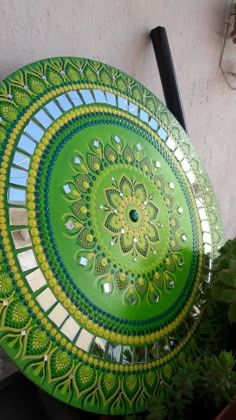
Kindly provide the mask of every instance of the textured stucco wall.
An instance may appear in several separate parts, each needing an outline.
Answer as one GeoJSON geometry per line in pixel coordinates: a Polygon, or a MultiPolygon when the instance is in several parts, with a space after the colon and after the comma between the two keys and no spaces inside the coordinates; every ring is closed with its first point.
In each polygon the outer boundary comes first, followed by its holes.
{"type": "Polygon", "coordinates": [[[227,238],[236,235],[236,205],[235,170],[236,154],[235,125],[236,93],[229,90],[219,70],[218,65],[222,41],[221,36],[226,9],[230,0],[74,0],[0,0],[0,80],[18,68],[38,59],[55,56],[74,55],[97,59],[119,68],[136,78],[150,89],[162,100],[163,96],[153,51],[148,34],[153,27],[160,25],[167,27],[168,34],[182,95],[190,137],[205,164],[214,187],[223,218],[227,238]]]}

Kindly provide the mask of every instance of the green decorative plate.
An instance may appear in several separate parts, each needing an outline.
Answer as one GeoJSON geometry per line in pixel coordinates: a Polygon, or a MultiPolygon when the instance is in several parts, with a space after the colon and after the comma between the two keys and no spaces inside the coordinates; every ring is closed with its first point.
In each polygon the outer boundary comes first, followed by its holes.
{"type": "Polygon", "coordinates": [[[105,64],[80,58],[59,58],[40,61],[19,70],[0,84],[0,139],[1,143],[0,170],[0,227],[1,231],[0,274],[0,344],[27,377],[52,395],[70,404],[89,411],[116,414],[143,411],[160,384],[170,383],[181,352],[188,352],[192,337],[200,320],[205,286],[211,280],[207,270],[222,241],[222,225],[212,189],[205,171],[185,132],[163,104],[148,90],[130,77],[105,64]]]}

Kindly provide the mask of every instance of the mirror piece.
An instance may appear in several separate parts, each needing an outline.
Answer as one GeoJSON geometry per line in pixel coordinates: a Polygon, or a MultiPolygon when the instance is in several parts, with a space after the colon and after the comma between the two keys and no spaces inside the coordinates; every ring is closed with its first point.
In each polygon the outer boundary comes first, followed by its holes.
{"type": "Polygon", "coordinates": [[[167,133],[161,126],[158,131],[158,134],[160,138],[164,141],[165,141],[167,137],[167,133]]]}
{"type": "Polygon", "coordinates": [[[52,118],[53,119],[55,120],[59,118],[62,114],[62,112],[54,101],[52,101],[45,106],[45,107],[47,111],[52,118]]]}
{"type": "Polygon", "coordinates": [[[110,105],[115,106],[117,106],[116,99],[115,95],[113,93],[107,92],[105,94],[107,99],[107,103],[110,105]]]}
{"type": "Polygon", "coordinates": [[[147,113],[143,110],[141,108],[139,116],[141,121],[146,122],[144,123],[148,123],[149,119],[149,117],[147,113]]]}
{"type": "Polygon", "coordinates": [[[134,363],[143,363],[147,361],[147,347],[145,346],[139,346],[134,348],[134,363]]]}
{"type": "Polygon", "coordinates": [[[167,145],[170,150],[173,151],[176,149],[176,142],[170,137],[169,136],[166,142],[167,145]]]}
{"type": "Polygon", "coordinates": [[[106,294],[111,292],[112,290],[112,284],[107,282],[107,283],[102,284],[102,289],[103,293],[104,293],[106,294]]]}
{"type": "Polygon", "coordinates": [[[127,346],[123,346],[122,351],[122,362],[123,364],[127,364],[134,363],[134,351],[133,347],[127,346]]]}
{"type": "Polygon", "coordinates": [[[118,106],[119,108],[124,110],[127,111],[128,109],[128,103],[127,99],[124,98],[120,96],[118,96],[118,106]]]}
{"type": "Polygon", "coordinates": [[[30,248],[30,250],[24,251],[18,254],[17,255],[18,260],[22,271],[27,271],[36,267],[37,267],[37,263],[33,252],[30,248]]]}
{"type": "Polygon", "coordinates": [[[196,180],[196,178],[193,172],[191,171],[190,171],[186,174],[189,180],[190,184],[194,184],[196,180]]]}
{"type": "Polygon", "coordinates": [[[158,125],[157,121],[153,118],[151,118],[149,122],[149,126],[155,131],[157,130],[158,126],[158,125]]]}
{"type": "Polygon", "coordinates": [[[204,244],[203,249],[204,247],[204,254],[210,254],[212,250],[212,248],[210,244],[204,244]]]}
{"type": "Polygon", "coordinates": [[[17,249],[24,248],[31,246],[32,244],[28,229],[22,229],[20,230],[16,230],[11,232],[11,233],[15,248],[17,249]]]}
{"type": "Polygon", "coordinates": [[[34,141],[39,142],[44,134],[44,130],[37,124],[33,121],[31,120],[24,131],[24,132],[31,137],[34,141]]]}
{"type": "Polygon", "coordinates": [[[57,304],[52,310],[49,315],[49,319],[57,325],[57,327],[60,327],[65,320],[69,315],[69,314],[65,308],[60,304],[62,303],[57,303],[57,304]]]}
{"type": "Polygon", "coordinates": [[[83,266],[87,266],[88,260],[87,258],[82,256],[81,258],[80,256],[79,263],[79,264],[83,266]]]}
{"type": "Polygon", "coordinates": [[[25,277],[29,285],[33,292],[34,292],[46,285],[46,280],[40,269],[38,268],[26,276],[25,277]]]}
{"type": "Polygon", "coordinates": [[[10,171],[9,182],[20,186],[27,186],[28,174],[28,172],[24,170],[13,167],[11,167],[10,171]]]}
{"type": "Polygon", "coordinates": [[[107,358],[111,361],[113,361],[120,362],[121,354],[121,345],[120,345],[113,343],[109,343],[108,345],[107,354],[107,358]]]}
{"type": "Polygon", "coordinates": [[[160,357],[159,352],[159,347],[157,342],[153,342],[155,343],[150,344],[147,349],[147,359],[151,361],[152,360],[156,359],[160,357]]]}
{"type": "Polygon", "coordinates": [[[133,114],[131,115],[137,116],[138,114],[138,109],[139,109],[137,105],[131,102],[129,102],[129,113],[133,114]]]}
{"type": "Polygon", "coordinates": [[[53,121],[45,111],[46,110],[42,109],[35,114],[34,118],[46,129],[51,125],[53,121]]]}
{"type": "Polygon", "coordinates": [[[79,92],[82,97],[83,100],[85,104],[89,104],[94,103],[94,99],[92,95],[91,90],[87,89],[81,89],[79,92]]]}
{"type": "Polygon", "coordinates": [[[52,292],[49,288],[47,288],[39,294],[36,298],[37,301],[41,307],[44,311],[48,311],[56,302],[57,301],[56,298],[52,292]]]}
{"type": "Polygon", "coordinates": [[[207,220],[207,216],[206,213],[205,208],[200,208],[199,211],[199,215],[201,220],[207,220]]]}
{"type": "Polygon", "coordinates": [[[65,112],[72,108],[72,105],[68,99],[65,94],[60,96],[56,98],[56,100],[59,105],[60,108],[65,112]]]}
{"type": "Polygon", "coordinates": [[[71,192],[71,189],[69,184],[65,184],[63,187],[65,193],[67,194],[71,192]]]}
{"type": "Polygon", "coordinates": [[[201,190],[199,185],[195,183],[194,185],[193,183],[192,189],[193,187],[194,194],[197,195],[201,193],[201,190]]]}
{"type": "Polygon", "coordinates": [[[178,161],[182,161],[184,157],[184,156],[182,152],[178,147],[174,152],[174,154],[176,157],[178,161]]]}
{"type": "Polygon", "coordinates": [[[75,226],[72,220],[69,219],[65,224],[65,227],[69,230],[73,230],[75,226]]]}
{"type": "Polygon", "coordinates": [[[208,222],[209,221],[203,221],[201,222],[202,228],[202,230],[205,232],[210,232],[210,226],[208,222]]]}
{"type": "Polygon", "coordinates": [[[93,89],[93,93],[95,98],[96,103],[105,103],[107,102],[106,99],[104,92],[98,89],[93,89]]]}
{"type": "Polygon", "coordinates": [[[162,357],[167,354],[170,350],[170,346],[168,341],[167,338],[164,338],[158,341],[158,342],[160,357],[162,357]]]}
{"type": "Polygon", "coordinates": [[[184,171],[186,172],[190,170],[191,169],[190,166],[189,161],[185,158],[181,163],[181,165],[184,171]]]}
{"type": "Polygon", "coordinates": [[[90,351],[90,353],[98,357],[104,358],[105,356],[105,354],[107,342],[106,340],[98,337],[97,336],[94,342],[90,351]]]}
{"type": "Polygon", "coordinates": [[[14,154],[13,163],[14,165],[18,166],[27,170],[29,166],[30,160],[29,156],[27,156],[19,152],[17,152],[14,154]]]}
{"type": "Polygon", "coordinates": [[[10,187],[8,190],[8,202],[9,204],[25,206],[26,204],[26,191],[22,189],[19,189],[10,187]]]}
{"type": "Polygon", "coordinates": [[[77,91],[74,90],[67,93],[67,94],[69,97],[71,101],[74,105],[75,107],[79,106],[83,103],[80,96],[79,95],[77,91]]]}
{"type": "Polygon", "coordinates": [[[72,342],[79,331],[80,329],[80,327],[72,317],[70,316],[65,322],[61,328],[61,332],[65,335],[66,335],[72,342]]]}
{"type": "Polygon", "coordinates": [[[33,154],[36,146],[36,143],[30,139],[24,134],[21,135],[21,136],[17,147],[28,154],[31,155],[33,154]]]}
{"type": "Polygon", "coordinates": [[[203,235],[203,242],[208,244],[212,244],[211,237],[210,233],[204,232],[203,235]]]}
{"type": "Polygon", "coordinates": [[[17,226],[21,226],[28,225],[28,219],[27,210],[23,208],[9,208],[9,213],[10,225],[17,226]]]}
{"type": "Polygon", "coordinates": [[[93,335],[84,329],[81,329],[80,333],[79,334],[78,338],[75,344],[76,344],[77,347],[85,351],[89,351],[89,349],[91,345],[93,339],[93,335]]]}

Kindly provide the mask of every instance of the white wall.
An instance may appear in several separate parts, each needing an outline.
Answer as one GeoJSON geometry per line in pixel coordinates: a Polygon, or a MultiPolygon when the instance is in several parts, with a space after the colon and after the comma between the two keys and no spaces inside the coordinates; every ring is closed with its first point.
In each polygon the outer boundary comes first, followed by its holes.
{"type": "Polygon", "coordinates": [[[231,0],[0,0],[0,79],[4,78],[17,69],[29,63],[46,57],[71,55],[92,58],[108,63],[128,73],[140,81],[163,100],[163,95],[152,47],[148,34],[153,27],[160,25],[167,27],[168,34],[180,87],[190,136],[206,167],[215,190],[222,214],[227,238],[236,236],[236,172],[235,168],[236,156],[235,122],[236,106],[236,91],[229,90],[219,70],[218,64],[222,43],[221,37],[226,8],[231,0]]]}

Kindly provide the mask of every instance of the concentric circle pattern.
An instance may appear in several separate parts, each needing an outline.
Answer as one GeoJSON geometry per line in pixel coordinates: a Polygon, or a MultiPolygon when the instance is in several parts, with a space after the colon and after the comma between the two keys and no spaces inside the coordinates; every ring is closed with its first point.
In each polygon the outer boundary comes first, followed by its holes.
{"type": "Polygon", "coordinates": [[[209,268],[223,238],[221,221],[212,189],[205,171],[185,132],[161,102],[149,91],[130,77],[102,63],[78,58],[58,58],[34,63],[15,73],[0,84],[0,139],[1,143],[0,170],[0,227],[1,231],[0,268],[0,344],[24,373],[37,384],[52,395],[72,405],[94,412],[117,414],[137,412],[145,409],[160,383],[170,382],[179,357],[191,347],[191,340],[201,317],[205,288],[210,281],[209,268]]]}

